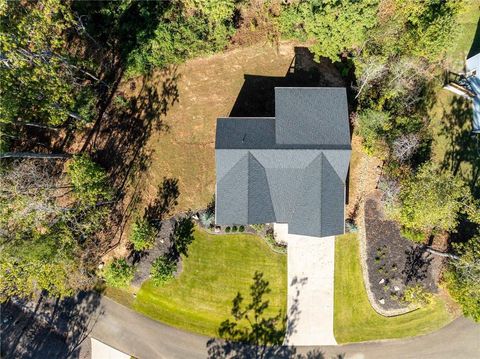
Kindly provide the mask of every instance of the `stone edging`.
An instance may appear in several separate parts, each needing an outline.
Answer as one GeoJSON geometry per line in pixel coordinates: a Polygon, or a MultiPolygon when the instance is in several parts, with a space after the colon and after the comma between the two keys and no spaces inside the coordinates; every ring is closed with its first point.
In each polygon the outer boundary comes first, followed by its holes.
{"type": "Polygon", "coordinates": [[[361,205],[362,210],[362,214],[358,217],[362,217],[361,222],[358,227],[359,238],[360,246],[360,261],[362,269],[364,284],[369,301],[374,310],[379,314],[383,316],[390,317],[396,316],[408,313],[420,308],[417,306],[410,306],[406,308],[389,310],[384,309],[379,306],[376,301],[374,295],[371,290],[371,286],[369,277],[368,273],[367,256],[366,240],[365,211],[364,207],[366,202],[363,199],[361,205]]]}

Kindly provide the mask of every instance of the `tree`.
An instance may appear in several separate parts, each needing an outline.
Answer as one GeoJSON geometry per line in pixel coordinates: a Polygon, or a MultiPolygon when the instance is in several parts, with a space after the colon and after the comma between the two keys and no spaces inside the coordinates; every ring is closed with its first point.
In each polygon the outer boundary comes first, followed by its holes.
{"type": "Polygon", "coordinates": [[[107,186],[107,174],[99,165],[94,162],[86,155],[76,155],[73,159],[67,162],[66,167],[66,172],[78,201],[84,205],[91,206],[96,205],[99,200],[109,200],[112,196],[111,190],[107,186]]]}
{"type": "Polygon", "coordinates": [[[173,232],[171,236],[172,241],[174,250],[176,255],[188,255],[188,246],[193,242],[194,238],[193,232],[194,226],[194,222],[193,222],[190,214],[180,219],[175,223],[173,232]]]}
{"type": "Polygon", "coordinates": [[[419,231],[426,233],[442,231],[450,231],[454,230],[458,222],[458,216],[463,206],[463,200],[469,193],[468,188],[466,188],[461,180],[448,172],[442,172],[436,164],[430,162],[424,165],[413,175],[404,180],[399,195],[399,202],[396,209],[397,213],[397,217],[401,224],[407,229],[419,231]]]}
{"type": "Polygon", "coordinates": [[[150,249],[154,246],[155,241],[156,237],[156,230],[147,220],[143,219],[137,219],[132,226],[131,233],[129,237],[129,241],[133,244],[134,250],[138,251],[142,251],[150,249]]]}
{"type": "Polygon", "coordinates": [[[472,317],[475,321],[480,322],[480,235],[477,235],[465,243],[454,244],[454,248],[460,259],[450,259],[447,270],[444,274],[444,280],[451,296],[461,305],[465,315],[472,317]]]}
{"type": "MultiPolygon", "coordinates": [[[[45,290],[50,296],[68,296],[78,290],[90,288],[94,283],[94,270],[98,264],[100,241],[96,241],[95,237],[100,230],[108,214],[108,209],[103,206],[86,206],[78,200],[76,195],[72,196],[74,188],[67,173],[62,171],[61,164],[52,161],[28,159],[7,164],[0,170],[0,276],[7,279],[0,284],[0,300],[7,300],[10,296],[29,297],[45,290]]],[[[92,198],[91,203],[98,203],[101,192],[96,191],[98,198],[92,198]]]]}
{"type": "Polygon", "coordinates": [[[387,113],[368,109],[362,112],[358,115],[357,132],[362,138],[362,143],[363,147],[367,153],[381,158],[385,158],[388,152],[387,145],[384,138],[386,134],[391,128],[390,116],[387,113]]]}
{"type": "Polygon", "coordinates": [[[408,160],[413,154],[417,149],[420,143],[420,137],[416,134],[411,133],[409,134],[402,135],[393,141],[392,155],[396,160],[400,162],[404,162],[408,160]]]}
{"type": "Polygon", "coordinates": [[[102,275],[107,285],[117,288],[123,288],[128,286],[133,278],[135,272],[135,268],[127,263],[125,259],[115,259],[109,263],[104,267],[102,271],[102,275]]]}
{"type": "Polygon", "coordinates": [[[74,111],[84,109],[76,103],[85,99],[85,93],[80,91],[85,85],[85,77],[96,78],[89,73],[81,70],[78,59],[74,59],[68,52],[66,33],[75,25],[69,2],[57,0],[22,2],[6,2],[0,10],[0,47],[2,54],[0,66],[0,85],[1,90],[0,103],[0,122],[18,125],[28,122],[53,125],[63,124],[69,117],[80,122],[87,120],[74,111]]]}
{"type": "Polygon", "coordinates": [[[341,54],[353,52],[360,52],[367,37],[367,32],[375,26],[377,21],[376,15],[378,0],[349,1],[345,0],[325,0],[321,1],[306,1],[284,2],[283,10],[278,20],[281,33],[285,38],[294,38],[302,41],[313,40],[314,44],[311,49],[317,58],[321,56],[329,58],[333,61],[338,61],[341,54]]]}
{"type": "Polygon", "coordinates": [[[176,262],[170,258],[166,256],[159,256],[152,264],[151,272],[151,276],[153,283],[157,286],[159,286],[174,278],[174,273],[177,268],[176,262]]]}

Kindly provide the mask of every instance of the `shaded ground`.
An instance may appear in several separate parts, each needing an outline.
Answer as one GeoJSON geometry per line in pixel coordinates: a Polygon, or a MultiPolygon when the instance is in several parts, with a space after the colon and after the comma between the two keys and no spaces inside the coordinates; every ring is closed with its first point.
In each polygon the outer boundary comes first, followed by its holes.
{"type": "Polygon", "coordinates": [[[401,236],[398,224],[384,217],[381,205],[375,196],[371,196],[365,203],[365,225],[367,252],[367,261],[368,273],[371,285],[371,289],[379,306],[387,310],[406,307],[407,305],[400,300],[404,290],[408,286],[421,285],[430,292],[437,292],[436,280],[438,280],[443,258],[432,255],[424,248],[401,236]]]}
{"type": "Polygon", "coordinates": [[[90,342],[88,337],[102,313],[100,306],[101,296],[97,293],[81,293],[75,297],[62,300],[54,300],[41,297],[35,302],[18,301],[2,304],[1,341],[1,356],[7,358],[64,358],[68,357],[77,358],[90,358],[90,342]]]}
{"type": "MultiPolygon", "coordinates": [[[[431,304],[409,313],[394,317],[385,317],[375,312],[370,304],[365,290],[359,256],[359,242],[354,234],[341,236],[336,238],[335,259],[335,277],[334,334],[338,343],[342,343],[405,337],[414,336],[427,333],[441,328],[453,319],[453,315],[448,312],[445,301],[439,296],[435,296],[431,304]]],[[[382,358],[391,356],[378,353],[376,357],[382,358]]],[[[419,357],[418,353],[411,352],[411,357],[419,357]]],[[[405,353],[403,355],[390,357],[405,357],[405,353]]]]}
{"type": "MultiPolygon", "coordinates": [[[[465,179],[477,196],[480,186],[479,178],[480,174],[480,140],[478,136],[472,136],[471,131],[472,112],[471,107],[471,102],[459,97],[448,91],[438,88],[436,102],[430,112],[432,120],[433,139],[432,148],[433,159],[444,168],[452,171],[465,179]]],[[[477,2],[471,1],[465,12],[460,18],[460,24],[457,38],[447,53],[447,68],[454,72],[464,72],[465,58],[478,51],[480,44],[480,29],[479,25],[480,9],[477,2]]]]}

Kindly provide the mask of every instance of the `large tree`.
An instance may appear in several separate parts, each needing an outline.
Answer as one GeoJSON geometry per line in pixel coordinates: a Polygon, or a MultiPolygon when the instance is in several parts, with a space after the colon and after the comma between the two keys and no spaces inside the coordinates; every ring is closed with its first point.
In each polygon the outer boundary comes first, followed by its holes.
{"type": "Polygon", "coordinates": [[[4,300],[13,295],[20,296],[31,296],[43,290],[54,296],[70,295],[76,290],[89,287],[92,283],[92,275],[99,254],[97,250],[99,243],[95,237],[108,213],[108,208],[102,204],[111,197],[103,170],[94,164],[85,156],[72,158],[67,166],[76,170],[64,171],[60,163],[43,160],[25,160],[3,167],[0,177],[0,273],[2,279],[0,286],[0,300],[4,300]],[[87,173],[94,181],[79,181],[73,174],[87,173]]]}
{"type": "Polygon", "coordinates": [[[477,235],[465,243],[457,244],[453,246],[458,255],[459,259],[451,259],[444,277],[448,289],[453,298],[459,302],[465,315],[472,317],[475,321],[480,322],[480,235],[477,235]]]}
{"type": "Polygon", "coordinates": [[[394,210],[396,216],[402,225],[407,229],[427,233],[442,231],[454,231],[458,223],[459,213],[464,209],[464,202],[472,199],[469,190],[460,179],[447,172],[443,171],[436,165],[432,163],[426,163],[415,174],[408,177],[402,182],[402,186],[398,198],[399,200],[394,210]]]}

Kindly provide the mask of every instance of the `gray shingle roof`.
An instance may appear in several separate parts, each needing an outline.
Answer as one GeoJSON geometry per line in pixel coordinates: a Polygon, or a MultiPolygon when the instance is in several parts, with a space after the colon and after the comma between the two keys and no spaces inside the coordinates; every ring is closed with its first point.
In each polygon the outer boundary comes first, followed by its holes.
{"type": "Polygon", "coordinates": [[[217,177],[216,200],[216,223],[221,224],[288,223],[290,233],[322,237],[343,233],[344,225],[344,186],[350,158],[350,136],[349,132],[346,94],[344,89],[310,88],[276,88],[276,109],[284,115],[283,119],[275,118],[222,118],[217,120],[216,147],[216,163],[217,177]],[[341,109],[337,110],[330,109],[331,103],[321,97],[325,95],[330,100],[333,93],[335,98],[333,104],[341,104],[341,109]],[[304,117],[299,121],[300,131],[292,124],[295,112],[304,117]],[[283,132],[282,137],[287,143],[278,143],[278,132],[283,132]],[[289,128],[295,132],[291,137],[283,127],[289,128]],[[285,101],[289,107],[282,106],[277,101],[285,101]],[[329,118],[328,113],[329,109],[334,112],[333,118],[329,118]],[[327,110],[318,107],[318,102],[326,106],[327,110]],[[319,111],[323,111],[321,117],[314,114],[319,111]],[[289,96],[301,98],[293,101],[289,96]],[[301,136],[305,136],[305,141],[301,142],[301,136]],[[300,106],[299,111],[293,106],[300,106]]]}

